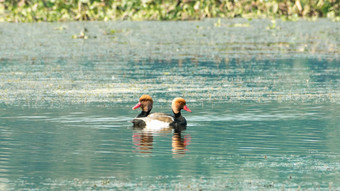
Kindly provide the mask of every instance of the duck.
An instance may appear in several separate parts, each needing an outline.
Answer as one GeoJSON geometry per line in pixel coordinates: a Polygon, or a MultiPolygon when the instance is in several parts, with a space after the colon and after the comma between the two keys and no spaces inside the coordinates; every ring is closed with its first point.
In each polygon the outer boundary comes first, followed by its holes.
{"type": "Polygon", "coordinates": [[[144,121],[140,119],[147,117],[150,113],[152,109],[153,105],[153,100],[150,95],[144,94],[139,98],[139,102],[133,107],[131,108],[134,110],[141,108],[141,113],[136,116],[132,121],[133,125],[136,127],[144,126],[146,125],[144,121]]]}
{"type": "Polygon", "coordinates": [[[172,127],[176,129],[184,127],[186,127],[187,123],[186,119],[182,116],[181,111],[182,109],[189,112],[192,112],[188,107],[184,98],[178,97],[172,101],[172,102],[171,106],[173,115],[171,115],[159,112],[150,114],[146,117],[136,118],[136,119],[144,121],[143,126],[145,122],[145,128],[152,129],[157,129],[169,127],[172,127]]]}

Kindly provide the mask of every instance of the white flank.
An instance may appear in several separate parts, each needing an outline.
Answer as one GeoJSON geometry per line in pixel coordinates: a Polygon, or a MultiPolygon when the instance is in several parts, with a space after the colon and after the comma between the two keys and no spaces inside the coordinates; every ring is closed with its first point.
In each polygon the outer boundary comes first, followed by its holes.
{"type": "MultiPolygon", "coordinates": [[[[169,122],[165,122],[157,119],[157,115],[159,115],[159,113],[153,113],[155,114],[150,114],[149,116],[145,118],[140,118],[145,121],[146,125],[146,127],[145,128],[149,130],[158,130],[166,128],[169,128],[169,122]]],[[[163,115],[163,117],[171,118],[170,119],[171,121],[175,120],[172,118],[174,117],[163,115]]]]}
{"type": "Polygon", "coordinates": [[[145,128],[149,130],[158,130],[166,128],[169,128],[169,123],[163,122],[164,121],[155,120],[151,120],[146,122],[146,126],[145,128]]]}

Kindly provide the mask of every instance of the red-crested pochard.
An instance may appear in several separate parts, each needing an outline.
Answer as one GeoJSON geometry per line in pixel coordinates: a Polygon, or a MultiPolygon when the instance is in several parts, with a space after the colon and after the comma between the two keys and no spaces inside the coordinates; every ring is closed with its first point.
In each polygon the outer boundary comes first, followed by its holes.
{"type": "Polygon", "coordinates": [[[146,95],[142,95],[139,99],[139,101],[132,109],[134,110],[140,107],[142,110],[140,114],[136,116],[136,118],[131,122],[135,125],[133,126],[145,126],[145,122],[140,118],[144,118],[147,117],[150,113],[152,109],[153,105],[153,98],[152,100],[151,96],[144,94],[146,95]]]}
{"type": "Polygon", "coordinates": [[[181,110],[183,109],[189,112],[191,112],[191,111],[186,105],[186,101],[182,98],[175,98],[172,102],[171,109],[172,107],[173,116],[163,113],[153,113],[143,118],[136,118],[142,120],[145,122],[145,127],[148,128],[153,128],[157,129],[171,126],[172,127],[182,127],[187,125],[187,121],[186,120],[181,114],[181,110]]]}

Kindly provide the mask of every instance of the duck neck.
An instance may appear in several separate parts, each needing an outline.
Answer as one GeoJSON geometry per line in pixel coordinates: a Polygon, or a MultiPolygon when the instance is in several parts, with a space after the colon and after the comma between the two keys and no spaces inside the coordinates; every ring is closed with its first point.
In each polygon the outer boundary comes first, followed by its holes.
{"type": "Polygon", "coordinates": [[[176,118],[177,118],[181,116],[181,112],[180,111],[176,113],[173,111],[175,119],[176,118]]]}
{"type": "Polygon", "coordinates": [[[150,110],[148,111],[142,111],[137,117],[137,118],[140,117],[146,117],[150,114],[150,110]]]}

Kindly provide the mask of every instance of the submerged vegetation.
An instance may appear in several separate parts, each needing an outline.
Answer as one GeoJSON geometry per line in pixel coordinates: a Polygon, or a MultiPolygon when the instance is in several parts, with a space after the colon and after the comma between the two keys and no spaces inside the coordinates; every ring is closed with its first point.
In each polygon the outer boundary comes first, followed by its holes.
{"type": "Polygon", "coordinates": [[[340,0],[257,0],[253,1],[249,0],[0,0],[0,21],[21,22],[55,21],[102,20],[106,21],[109,20],[188,20],[218,17],[232,18],[239,17],[253,18],[276,17],[287,19],[293,19],[301,17],[310,18],[327,17],[339,21],[340,19],[340,0]]]}

